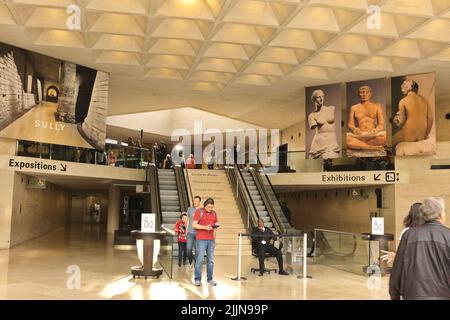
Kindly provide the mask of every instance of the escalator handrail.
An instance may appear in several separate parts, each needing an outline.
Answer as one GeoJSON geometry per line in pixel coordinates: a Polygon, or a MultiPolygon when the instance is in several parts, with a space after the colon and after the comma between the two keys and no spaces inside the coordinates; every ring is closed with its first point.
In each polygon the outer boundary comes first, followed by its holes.
{"type": "Polygon", "coordinates": [[[181,180],[183,184],[184,188],[184,194],[187,208],[186,206],[186,209],[190,208],[192,204],[191,202],[192,200],[190,197],[187,182],[189,181],[186,179],[185,170],[182,165],[180,175],[181,173],[181,180]]]}
{"type": "Polygon", "coordinates": [[[242,185],[245,189],[243,190],[245,190],[246,200],[247,204],[251,204],[251,209],[253,209],[253,213],[255,218],[256,216],[256,220],[260,218],[257,210],[255,205],[248,188],[247,184],[246,184],[241,171],[236,165],[234,168],[235,173],[236,172],[237,172],[239,183],[241,186],[241,191],[242,189],[242,185]]]}
{"type": "Polygon", "coordinates": [[[183,212],[187,212],[187,210],[189,207],[188,199],[187,198],[186,187],[184,178],[184,174],[183,174],[181,165],[174,165],[173,168],[175,176],[177,188],[181,211],[183,212]]]}
{"type": "Polygon", "coordinates": [[[150,192],[154,194],[154,199],[153,199],[156,203],[154,207],[152,204],[152,208],[155,208],[157,212],[156,213],[158,219],[157,226],[160,230],[162,223],[163,225],[162,212],[160,193],[159,184],[158,169],[155,163],[150,163],[149,167],[148,165],[148,170],[152,170],[150,169],[153,168],[154,178],[153,188],[150,188],[150,192]]]}
{"type": "Polygon", "coordinates": [[[275,226],[279,233],[284,234],[288,230],[285,230],[284,226],[279,219],[278,215],[277,215],[270,199],[265,189],[262,185],[262,181],[260,181],[260,173],[255,171],[254,167],[249,169],[250,174],[255,182],[255,183],[264,203],[268,211],[270,217],[275,226]]]}
{"type": "Polygon", "coordinates": [[[239,186],[238,183],[239,183],[236,176],[236,173],[233,167],[227,167],[226,165],[225,170],[227,174],[229,180],[232,187],[233,192],[243,214],[245,214],[244,220],[244,224],[249,232],[256,226],[256,222],[254,217],[250,218],[249,214],[249,209],[250,207],[244,198],[243,190],[244,190],[241,184],[239,186]],[[238,185],[239,190],[236,190],[236,185],[238,185]],[[247,219],[250,222],[247,225],[247,219]]]}
{"type": "Polygon", "coordinates": [[[185,182],[187,195],[188,197],[188,201],[189,207],[193,206],[193,202],[194,196],[192,191],[192,187],[190,181],[188,170],[187,168],[183,169],[183,174],[185,182]]]}
{"type": "MultiPolygon", "coordinates": [[[[270,180],[267,175],[264,171],[264,167],[261,162],[259,156],[257,156],[258,164],[261,166],[260,175],[265,177],[265,178],[268,182],[271,189],[280,208],[282,208],[281,204],[277,195],[270,180]]],[[[285,212],[282,210],[281,210],[283,214],[287,220],[290,226],[292,226],[290,222],[289,221],[288,217],[286,217],[285,212]]]]}

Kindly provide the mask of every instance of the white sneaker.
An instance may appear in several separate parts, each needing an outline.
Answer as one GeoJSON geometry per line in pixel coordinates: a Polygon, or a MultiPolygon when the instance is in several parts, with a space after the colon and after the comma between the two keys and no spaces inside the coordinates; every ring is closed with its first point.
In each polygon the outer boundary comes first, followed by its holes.
{"type": "Polygon", "coordinates": [[[218,284],[213,280],[209,280],[211,281],[207,281],[207,284],[210,286],[215,286],[218,284]]]}
{"type": "Polygon", "coordinates": [[[201,286],[201,281],[195,281],[195,286],[201,286]]]}

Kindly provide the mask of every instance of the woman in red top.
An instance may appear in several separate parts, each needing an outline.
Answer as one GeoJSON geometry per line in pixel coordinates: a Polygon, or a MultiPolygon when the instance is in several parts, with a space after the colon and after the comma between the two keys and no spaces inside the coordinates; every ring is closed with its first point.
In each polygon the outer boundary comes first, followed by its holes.
{"type": "Polygon", "coordinates": [[[176,222],[175,227],[175,231],[178,235],[178,264],[180,268],[181,267],[181,263],[183,259],[183,265],[186,265],[187,251],[186,244],[187,246],[187,240],[186,236],[187,234],[187,230],[188,216],[187,215],[184,211],[181,216],[181,219],[176,222]]]}
{"type": "Polygon", "coordinates": [[[194,169],[196,168],[196,164],[195,159],[193,154],[190,154],[188,159],[185,162],[185,167],[188,169],[194,169]]]}

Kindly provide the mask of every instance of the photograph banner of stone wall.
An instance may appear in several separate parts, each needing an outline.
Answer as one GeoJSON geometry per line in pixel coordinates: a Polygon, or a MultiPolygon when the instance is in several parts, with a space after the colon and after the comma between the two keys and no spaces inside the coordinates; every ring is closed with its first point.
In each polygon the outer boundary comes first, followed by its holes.
{"type": "Polygon", "coordinates": [[[341,84],[326,85],[306,88],[305,95],[306,126],[305,130],[306,136],[306,159],[331,159],[341,157],[342,142],[341,125],[342,118],[341,105],[341,84]]]}
{"type": "Polygon", "coordinates": [[[398,156],[419,155],[426,155],[435,154],[436,150],[435,100],[435,73],[428,73],[424,74],[420,74],[395,77],[391,81],[392,107],[392,129],[393,134],[392,141],[394,153],[398,156]]]}
{"type": "Polygon", "coordinates": [[[108,102],[109,74],[72,63],[53,58],[5,44],[0,43],[0,137],[87,148],[93,148],[103,150],[106,137],[106,119],[108,102]]]}

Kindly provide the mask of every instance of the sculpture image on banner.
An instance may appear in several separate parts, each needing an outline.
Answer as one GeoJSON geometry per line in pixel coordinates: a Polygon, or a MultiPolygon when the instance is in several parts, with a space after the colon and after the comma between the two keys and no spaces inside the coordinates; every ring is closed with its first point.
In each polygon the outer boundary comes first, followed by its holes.
{"type": "Polygon", "coordinates": [[[412,155],[434,154],[436,150],[435,111],[435,73],[429,73],[425,74],[411,75],[392,78],[391,84],[392,100],[393,133],[392,144],[396,156],[412,155]]]}
{"type": "Polygon", "coordinates": [[[386,92],[385,79],[372,80],[352,82],[347,84],[347,102],[348,120],[347,145],[347,157],[382,157],[386,156],[386,145],[387,141],[386,128],[386,92]]]}
{"type": "Polygon", "coordinates": [[[106,134],[106,123],[109,80],[109,74],[72,63],[53,58],[5,44],[0,43],[0,137],[87,148],[104,149],[106,134]]]}
{"type": "Polygon", "coordinates": [[[341,89],[339,84],[334,84],[315,87],[306,88],[305,95],[306,127],[305,131],[306,135],[306,159],[331,159],[341,157],[341,116],[341,89]]]}

